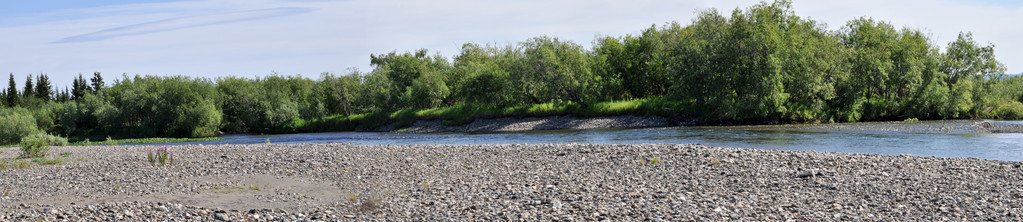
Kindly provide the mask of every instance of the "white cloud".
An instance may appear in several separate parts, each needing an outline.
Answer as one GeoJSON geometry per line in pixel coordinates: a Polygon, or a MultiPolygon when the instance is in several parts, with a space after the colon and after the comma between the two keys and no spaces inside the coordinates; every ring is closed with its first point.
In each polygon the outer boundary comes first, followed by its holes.
{"type": "MultiPolygon", "coordinates": [[[[689,24],[696,11],[716,7],[726,13],[735,8],[746,8],[759,2],[738,0],[680,1],[658,0],[620,1],[605,0],[587,1],[564,0],[560,1],[527,0],[521,1],[467,1],[447,0],[425,1],[371,0],[334,1],[213,0],[124,5],[67,10],[19,18],[0,18],[0,29],[3,52],[0,56],[0,71],[14,72],[19,82],[29,73],[48,73],[57,85],[69,85],[74,74],[101,71],[109,80],[122,74],[183,74],[207,77],[234,75],[241,76],[264,76],[272,71],[315,77],[321,72],[343,72],[348,67],[356,67],[368,71],[369,54],[425,48],[451,58],[465,42],[508,44],[543,35],[554,36],[588,46],[597,34],[616,36],[639,33],[642,29],[672,21],[689,24]],[[244,13],[253,10],[299,7],[310,11],[273,17],[244,13]],[[66,38],[84,35],[106,37],[97,40],[50,44],[66,38]],[[137,25],[169,20],[178,22],[152,26],[137,25]]],[[[996,55],[1014,73],[1023,72],[1023,43],[1018,42],[1023,32],[1014,21],[1023,21],[1020,6],[951,1],[895,1],[867,0],[863,1],[798,1],[793,4],[797,14],[827,23],[830,29],[840,28],[848,20],[861,16],[868,16],[900,26],[920,28],[932,33],[936,44],[942,47],[960,31],[973,31],[976,41],[996,43],[996,55]]]]}

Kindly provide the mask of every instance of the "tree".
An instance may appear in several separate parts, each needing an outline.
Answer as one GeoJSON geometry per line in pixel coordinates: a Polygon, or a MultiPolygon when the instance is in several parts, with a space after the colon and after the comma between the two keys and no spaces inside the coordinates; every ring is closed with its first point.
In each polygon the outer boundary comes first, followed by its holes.
{"type": "Polygon", "coordinates": [[[860,18],[848,22],[843,31],[841,39],[843,44],[852,51],[848,61],[851,67],[851,76],[845,89],[843,97],[854,100],[848,103],[850,108],[849,114],[857,114],[861,113],[868,119],[883,118],[891,115],[892,104],[888,101],[893,97],[896,88],[901,86],[893,85],[892,77],[896,76],[893,55],[899,35],[892,25],[885,22],[878,22],[868,18],[860,18]]]}
{"type": "Polygon", "coordinates": [[[73,85],[71,95],[72,93],[72,99],[77,101],[78,100],[91,91],[90,87],[88,83],[82,75],[83,74],[79,74],[79,76],[73,80],[73,85]]]}
{"type": "Polygon", "coordinates": [[[13,73],[10,74],[9,85],[6,94],[6,103],[8,107],[14,107],[18,104],[18,100],[19,96],[18,95],[16,83],[14,79],[13,73]]]}
{"type": "Polygon", "coordinates": [[[562,41],[558,39],[544,36],[534,38],[519,44],[523,49],[524,54],[522,83],[527,95],[540,102],[550,102],[558,100],[565,100],[574,102],[584,107],[588,106],[587,101],[597,90],[597,80],[590,69],[590,59],[581,46],[570,41],[562,41]]]}
{"type": "Polygon", "coordinates": [[[32,78],[31,74],[27,76],[25,86],[22,92],[22,97],[25,98],[33,97],[35,89],[34,86],[32,82],[32,78]]]}
{"type": "Polygon", "coordinates": [[[463,45],[460,55],[456,56],[454,60],[454,69],[448,79],[448,86],[451,92],[449,100],[455,103],[469,103],[473,105],[495,107],[500,106],[521,105],[519,99],[523,93],[512,87],[511,72],[516,69],[521,59],[521,52],[510,45],[503,47],[499,47],[491,45],[481,46],[477,44],[470,43],[463,45]]]}
{"type": "Polygon", "coordinates": [[[959,33],[957,40],[949,43],[945,54],[941,64],[941,71],[948,75],[947,82],[952,84],[964,78],[985,77],[994,74],[999,74],[1005,71],[1004,65],[997,61],[994,57],[994,45],[980,46],[973,40],[972,33],[968,32],[966,33],[959,33]]]}
{"type": "Polygon", "coordinates": [[[439,106],[443,101],[450,94],[450,90],[447,86],[441,74],[434,72],[427,72],[413,81],[413,83],[409,88],[412,103],[415,108],[430,108],[439,106]]]}
{"type": "Polygon", "coordinates": [[[91,78],[92,85],[91,89],[94,94],[98,94],[98,93],[104,86],[103,78],[102,77],[99,72],[94,72],[94,77],[91,78]]]}
{"type": "MultiPolygon", "coordinates": [[[[381,73],[387,77],[391,85],[388,90],[390,94],[389,103],[383,108],[390,109],[419,108],[428,108],[422,106],[430,103],[419,103],[422,101],[413,101],[417,98],[428,98],[432,100],[444,101],[448,93],[427,93],[428,92],[438,92],[445,91],[440,89],[426,90],[422,90],[425,85],[420,85],[419,90],[412,90],[413,83],[418,79],[424,76],[431,76],[429,78],[444,78],[450,75],[451,67],[447,60],[439,55],[432,56],[427,56],[427,51],[423,49],[412,53],[408,52],[401,54],[394,52],[384,55],[371,55],[371,63],[375,68],[374,73],[381,73]],[[431,98],[435,96],[441,96],[441,98],[431,98]],[[427,94],[417,95],[417,93],[425,93],[427,94]],[[440,75],[438,77],[429,75],[440,75]]],[[[446,84],[446,80],[441,81],[427,80],[421,80],[439,84],[429,86],[434,87],[446,88],[446,86],[441,87],[442,82],[446,84]]]]}
{"type": "MultiPolygon", "coordinates": [[[[679,41],[671,51],[669,67],[672,83],[671,98],[683,101],[689,100],[692,113],[700,114],[717,114],[722,108],[724,97],[723,93],[730,89],[726,83],[726,78],[721,74],[726,71],[725,66],[726,55],[721,49],[727,44],[723,40],[727,38],[726,31],[728,24],[727,18],[714,9],[700,12],[690,25],[678,31],[679,41]]],[[[708,119],[712,119],[715,115],[707,115],[708,119]]]]}
{"type": "Polygon", "coordinates": [[[362,77],[358,70],[352,69],[348,75],[336,76],[330,73],[321,73],[321,81],[317,90],[324,103],[328,113],[335,114],[351,115],[357,112],[357,104],[355,101],[359,96],[359,92],[363,91],[361,84],[362,77]]]}
{"type": "MultiPolygon", "coordinates": [[[[223,118],[221,110],[216,106],[219,95],[214,83],[207,79],[178,76],[171,77],[137,76],[133,79],[125,79],[107,89],[110,98],[114,99],[110,102],[113,108],[112,112],[116,118],[108,118],[109,121],[120,121],[116,124],[111,124],[100,120],[100,124],[110,124],[115,128],[136,137],[204,137],[215,136],[220,128],[223,118]]],[[[87,96],[83,98],[96,98],[104,100],[95,96],[87,96]]]]}
{"type": "Polygon", "coordinates": [[[35,89],[35,96],[43,100],[43,102],[48,102],[52,100],[51,94],[53,93],[52,86],[47,75],[41,74],[37,77],[37,81],[35,89]]]}
{"type": "Polygon", "coordinates": [[[974,117],[984,110],[988,110],[992,107],[984,107],[983,99],[987,97],[987,93],[990,89],[989,80],[1005,72],[1005,66],[994,57],[994,45],[981,46],[973,40],[972,33],[960,33],[956,40],[948,44],[947,51],[941,61],[940,70],[948,75],[946,79],[950,87],[951,99],[950,109],[961,114],[973,111],[974,117]]]}
{"type": "Polygon", "coordinates": [[[819,24],[812,20],[801,19],[793,15],[789,15],[789,25],[784,29],[783,44],[780,55],[782,59],[785,91],[790,97],[785,105],[788,111],[787,118],[797,121],[830,121],[830,114],[826,112],[827,102],[835,98],[835,79],[847,74],[847,69],[843,66],[846,53],[835,37],[828,32],[823,25],[819,24]]]}

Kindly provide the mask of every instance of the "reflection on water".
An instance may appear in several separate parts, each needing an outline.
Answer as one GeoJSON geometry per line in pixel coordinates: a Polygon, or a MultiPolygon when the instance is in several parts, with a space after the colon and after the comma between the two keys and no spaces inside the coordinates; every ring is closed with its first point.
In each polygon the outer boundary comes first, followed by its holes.
{"type": "MultiPolygon", "coordinates": [[[[920,156],[963,157],[1016,161],[1023,161],[1023,134],[970,134],[963,130],[971,123],[967,121],[930,121],[918,123],[876,124],[856,124],[820,127],[808,127],[804,125],[796,125],[757,127],[742,126],[730,127],[682,127],[622,129],[569,130],[485,133],[448,133],[426,134],[359,132],[321,133],[270,135],[227,135],[222,140],[177,144],[257,144],[269,141],[275,144],[331,143],[348,143],[366,145],[448,144],[453,145],[482,144],[534,144],[543,143],[634,144],[638,143],[703,144],[714,146],[788,150],[888,154],[892,155],[905,154],[920,156]],[[959,126],[954,130],[936,130],[950,126],[959,126]]],[[[1018,122],[997,122],[1002,125],[1018,122]]]]}

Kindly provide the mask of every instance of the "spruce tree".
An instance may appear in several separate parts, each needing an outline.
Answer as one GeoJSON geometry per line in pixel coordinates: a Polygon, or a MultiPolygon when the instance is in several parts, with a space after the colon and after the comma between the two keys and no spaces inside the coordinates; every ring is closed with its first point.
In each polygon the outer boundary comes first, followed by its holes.
{"type": "Polygon", "coordinates": [[[33,93],[35,89],[32,82],[32,78],[31,74],[29,74],[26,79],[26,81],[24,89],[22,92],[22,97],[27,98],[32,97],[34,93],[33,93]]]}
{"type": "Polygon", "coordinates": [[[79,75],[73,82],[73,86],[71,94],[72,94],[72,98],[73,100],[77,100],[81,98],[87,93],[91,91],[90,87],[85,79],[82,75],[83,74],[79,74],[79,75]]]}
{"type": "Polygon", "coordinates": [[[100,72],[94,72],[94,77],[91,78],[92,84],[92,90],[94,94],[98,94],[98,93],[104,86],[103,78],[101,77],[100,72]]]}
{"type": "Polygon", "coordinates": [[[45,102],[49,102],[51,100],[52,88],[51,84],[47,75],[41,73],[37,78],[35,90],[35,96],[41,99],[45,102]]]}
{"type": "Polygon", "coordinates": [[[18,93],[16,87],[16,83],[14,79],[13,73],[10,74],[9,86],[7,90],[6,96],[7,106],[10,107],[15,107],[18,102],[18,93]]]}

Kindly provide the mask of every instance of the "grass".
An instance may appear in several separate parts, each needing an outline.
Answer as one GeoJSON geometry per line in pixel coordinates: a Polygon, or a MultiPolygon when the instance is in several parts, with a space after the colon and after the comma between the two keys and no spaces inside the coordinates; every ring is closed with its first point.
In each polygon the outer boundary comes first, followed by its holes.
{"type": "Polygon", "coordinates": [[[223,187],[215,186],[211,189],[216,192],[226,193],[241,192],[245,191],[245,188],[238,186],[229,186],[223,187]]]}
{"type": "Polygon", "coordinates": [[[12,168],[15,169],[24,169],[30,167],[30,165],[28,161],[21,160],[7,159],[0,159],[0,170],[4,170],[12,168]]]}
{"type": "Polygon", "coordinates": [[[25,169],[31,167],[33,162],[39,165],[44,165],[61,164],[66,160],[60,159],[35,158],[30,160],[26,159],[0,159],[0,170],[13,169],[25,169]]]}
{"type": "Polygon", "coordinates": [[[542,117],[568,115],[584,118],[592,117],[626,115],[649,116],[669,116],[672,112],[680,107],[681,103],[657,98],[646,98],[629,100],[599,102],[593,103],[586,107],[572,102],[548,103],[508,107],[487,107],[464,105],[423,109],[407,109],[395,111],[385,111],[348,115],[338,115],[325,118],[323,120],[303,121],[303,125],[294,127],[301,132],[344,131],[374,129],[393,124],[398,128],[408,126],[419,120],[439,120],[447,126],[467,124],[478,118],[492,118],[513,117],[517,118],[534,117],[542,117]]]}
{"type": "Polygon", "coordinates": [[[64,160],[59,158],[55,159],[39,158],[35,158],[31,161],[40,165],[53,165],[60,164],[64,162],[64,160]]]}

